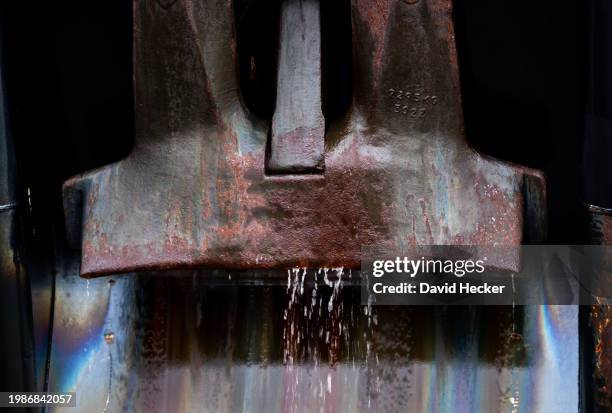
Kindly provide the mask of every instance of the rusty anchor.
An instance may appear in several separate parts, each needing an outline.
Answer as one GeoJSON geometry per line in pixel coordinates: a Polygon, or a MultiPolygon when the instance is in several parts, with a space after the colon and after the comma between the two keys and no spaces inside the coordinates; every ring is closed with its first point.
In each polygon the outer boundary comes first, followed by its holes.
{"type": "Polygon", "coordinates": [[[287,0],[282,3],[276,109],[271,122],[254,117],[242,104],[237,74],[232,0],[158,2],[134,0],[134,76],[136,127],[135,145],[130,155],[120,162],[72,178],[63,185],[68,234],[74,244],[81,247],[81,274],[87,277],[135,271],[202,267],[239,269],[340,266],[359,268],[362,244],[394,248],[416,244],[477,245],[514,245],[541,240],[544,232],[545,186],[542,173],[483,156],[470,148],[465,138],[450,0],[422,0],[417,2],[353,0],[351,5],[354,70],[353,101],[344,117],[327,123],[322,114],[320,88],[321,66],[317,0],[287,0]]]}

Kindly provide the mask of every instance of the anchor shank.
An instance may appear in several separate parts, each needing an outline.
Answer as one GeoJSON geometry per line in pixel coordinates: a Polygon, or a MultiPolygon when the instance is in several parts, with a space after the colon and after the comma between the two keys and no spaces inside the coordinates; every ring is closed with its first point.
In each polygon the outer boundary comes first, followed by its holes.
{"type": "Polygon", "coordinates": [[[319,2],[315,0],[285,0],[282,5],[280,34],[276,107],[273,118],[269,157],[267,166],[270,173],[310,173],[324,170],[324,143],[325,123],[321,106],[321,43],[319,2]]]}

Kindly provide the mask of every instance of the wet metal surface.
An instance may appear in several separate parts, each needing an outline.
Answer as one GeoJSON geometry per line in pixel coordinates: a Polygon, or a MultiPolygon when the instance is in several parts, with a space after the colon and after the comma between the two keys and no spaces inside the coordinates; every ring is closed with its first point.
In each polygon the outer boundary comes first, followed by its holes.
{"type": "Polygon", "coordinates": [[[541,239],[541,233],[523,232],[542,229],[545,194],[542,176],[538,172],[496,161],[471,150],[464,137],[450,0],[394,1],[353,1],[352,6],[354,100],[345,116],[326,126],[324,174],[267,176],[265,162],[270,123],[253,117],[241,103],[236,68],[236,53],[231,2],[227,0],[189,2],[180,0],[160,8],[159,3],[137,0],[135,4],[135,61],[136,145],[130,156],[120,162],[72,179],[65,184],[64,196],[69,235],[82,250],[81,275],[92,276],[134,271],[200,267],[241,269],[340,266],[358,268],[361,245],[399,247],[410,244],[461,244],[516,245],[541,239]]]}
{"type": "Polygon", "coordinates": [[[58,279],[59,298],[56,313],[50,383],[51,391],[77,391],[77,412],[236,411],[262,412],[335,411],[504,412],[578,412],[578,366],[577,307],[545,306],[492,308],[372,307],[359,305],[359,289],[353,286],[346,270],[339,281],[337,271],[290,274],[288,281],[254,285],[236,283],[239,274],[226,274],[220,279],[213,274],[165,275],[144,274],[88,280],[73,276],[75,269],[58,279]]]}

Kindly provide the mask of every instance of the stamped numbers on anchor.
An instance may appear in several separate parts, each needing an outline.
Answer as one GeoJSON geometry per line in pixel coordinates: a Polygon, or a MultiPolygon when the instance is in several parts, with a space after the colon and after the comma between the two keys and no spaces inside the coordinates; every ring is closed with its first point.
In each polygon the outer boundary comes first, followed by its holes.
{"type": "Polygon", "coordinates": [[[421,85],[418,84],[402,88],[388,88],[387,95],[392,105],[392,112],[400,114],[408,118],[417,120],[426,118],[433,108],[437,106],[439,102],[438,96],[432,93],[421,85]]]}

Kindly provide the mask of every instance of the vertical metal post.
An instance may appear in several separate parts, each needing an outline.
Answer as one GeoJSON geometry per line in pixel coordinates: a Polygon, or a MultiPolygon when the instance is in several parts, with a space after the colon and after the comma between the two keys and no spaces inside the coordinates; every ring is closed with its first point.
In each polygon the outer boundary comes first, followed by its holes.
{"type": "Polygon", "coordinates": [[[305,173],[324,170],[324,145],[325,123],[322,111],[321,92],[321,51],[320,6],[318,0],[286,0],[282,3],[276,107],[273,117],[268,171],[274,173],[305,173]]]}

